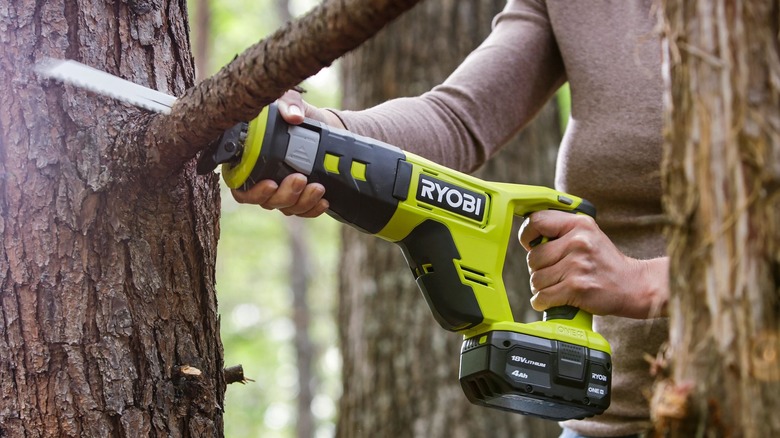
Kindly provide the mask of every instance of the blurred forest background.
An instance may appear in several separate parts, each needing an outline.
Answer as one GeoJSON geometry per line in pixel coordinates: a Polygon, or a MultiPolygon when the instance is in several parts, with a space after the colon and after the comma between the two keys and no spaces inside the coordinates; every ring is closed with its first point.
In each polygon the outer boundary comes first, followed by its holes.
{"type": "MultiPolygon", "coordinates": [[[[340,364],[335,323],[336,275],[340,237],[338,223],[327,217],[304,221],[254,206],[238,205],[223,184],[217,275],[217,287],[226,367],[241,364],[249,381],[246,385],[234,384],[228,386],[225,402],[225,437],[294,437],[298,422],[310,422],[313,437],[329,437],[334,435],[337,398],[340,390],[340,364]],[[298,403],[311,406],[310,418],[298,420],[298,403]],[[296,346],[312,345],[301,359],[307,363],[300,368],[296,346]],[[301,294],[305,294],[306,309],[295,315],[294,304],[302,308],[301,294]],[[301,380],[309,382],[309,387],[301,391],[301,380]]],[[[317,0],[189,0],[191,34],[198,78],[210,76],[252,44],[271,33],[292,17],[304,13],[316,4],[317,0]]],[[[324,71],[304,84],[307,100],[318,106],[337,106],[340,98],[338,78],[334,67],[324,71]]]]}

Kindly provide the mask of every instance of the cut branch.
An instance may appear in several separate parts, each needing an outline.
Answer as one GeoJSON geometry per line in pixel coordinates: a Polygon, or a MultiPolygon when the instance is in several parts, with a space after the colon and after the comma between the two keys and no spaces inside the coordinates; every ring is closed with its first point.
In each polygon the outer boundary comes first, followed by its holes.
{"type": "Polygon", "coordinates": [[[251,120],[266,106],[289,89],[317,72],[370,38],[388,23],[420,1],[418,0],[335,0],[324,2],[307,14],[287,24],[269,37],[252,46],[213,76],[186,91],[174,106],[170,115],[154,117],[149,126],[146,144],[153,149],[147,152],[148,169],[155,173],[166,174],[177,170],[224,130],[238,122],[251,120]]]}
{"type": "Polygon", "coordinates": [[[238,383],[245,384],[248,382],[254,382],[254,380],[246,377],[244,374],[243,366],[240,364],[235,366],[229,367],[224,369],[223,372],[226,384],[238,383]]]}

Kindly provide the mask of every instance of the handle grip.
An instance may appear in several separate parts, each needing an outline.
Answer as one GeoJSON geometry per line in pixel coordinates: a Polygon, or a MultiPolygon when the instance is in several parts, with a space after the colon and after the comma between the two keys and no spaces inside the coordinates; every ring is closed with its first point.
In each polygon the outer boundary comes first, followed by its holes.
{"type": "MultiPolygon", "coordinates": [[[[377,140],[361,136],[329,126],[312,119],[306,119],[299,125],[291,125],[282,119],[275,103],[268,106],[266,117],[261,116],[250,122],[244,155],[256,153],[256,159],[241,157],[252,164],[247,176],[242,175],[234,188],[247,189],[263,179],[271,179],[278,183],[287,176],[297,172],[306,175],[309,183],[321,183],[325,188],[329,205],[329,214],[339,220],[369,233],[376,233],[384,227],[395,212],[399,199],[397,185],[402,184],[405,176],[407,182],[411,171],[404,168],[405,156],[401,150],[377,140]]],[[[231,167],[227,172],[223,171],[230,187],[231,167]]]]}
{"type": "MultiPolygon", "coordinates": [[[[588,322],[592,321],[592,316],[590,313],[573,306],[567,305],[548,308],[543,313],[543,321],[560,320],[565,320],[574,321],[579,312],[588,322]]],[[[577,210],[570,212],[576,214],[587,214],[595,218],[595,207],[586,200],[583,199],[581,204],[577,210]]],[[[545,236],[540,236],[530,242],[532,248],[549,241],[550,239],[545,236]]],[[[590,327],[590,322],[587,326],[590,327]]]]}

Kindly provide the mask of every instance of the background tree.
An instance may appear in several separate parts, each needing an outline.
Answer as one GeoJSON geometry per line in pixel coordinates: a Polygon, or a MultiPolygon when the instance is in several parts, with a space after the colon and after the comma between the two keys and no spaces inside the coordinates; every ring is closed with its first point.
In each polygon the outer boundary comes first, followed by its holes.
{"type": "MultiPolygon", "coordinates": [[[[343,233],[339,319],[340,338],[343,360],[343,394],[340,400],[337,437],[381,436],[452,437],[483,436],[531,437],[556,436],[561,432],[557,424],[471,405],[463,394],[458,381],[458,365],[461,337],[441,329],[435,322],[411,276],[398,247],[344,227],[343,233]]],[[[418,95],[444,80],[466,55],[488,35],[493,16],[503,8],[504,1],[476,1],[439,1],[422,3],[343,61],[344,108],[360,109],[400,96],[418,95]]],[[[520,137],[479,173],[482,178],[552,186],[554,162],[561,132],[555,105],[549,105],[520,137]]],[[[518,243],[512,246],[505,278],[519,318],[529,318],[527,269],[518,243]]]]}
{"type": "Polygon", "coordinates": [[[214,271],[218,210],[217,176],[196,177],[191,159],[212,138],[236,122],[249,119],[281,93],[356,46],[415,1],[329,2],[250,49],[215,76],[192,88],[194,74],[184,2],[97,3],[55,0],[36,5],[4,1],[0,4],[3,51],[0,61],[0,226],[0,304],[0,436],[221,436],[224,383],[214,283],[214,271]],[[74,59],[180,97],[169,116],[152,115],[72,87],[40,82],[33,72],[33,64],[46,56],[74,59]]]}
{"type": "Polygon", "coordinates": [[[670,366],[655,392],[653,407],[656,429],[665,436],[731,436],[764,437],[780,435],[780,419],[776,414],[780,401],[780,195],[780,1],[705,1],[665,0],[660,19],[664,35],[666,84],[665,207],[670,217],[669,242],[672,296],[669,304],[671,335],[667,354],[670,366]]]}

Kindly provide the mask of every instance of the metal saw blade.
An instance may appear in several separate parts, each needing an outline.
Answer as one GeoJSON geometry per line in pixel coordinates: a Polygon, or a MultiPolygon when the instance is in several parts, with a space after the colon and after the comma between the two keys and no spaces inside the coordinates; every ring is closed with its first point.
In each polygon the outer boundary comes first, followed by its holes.
{"type": "Polygon", "coordinates": [[[173,105],[176,101],[176,97],[139,85],[72,60],[62,60],[49,58],[36,64],[36,71],[43,76],[59,80],[69,84],[90,90],[136,106],[160,113],[169,114],[173,105]]]}

